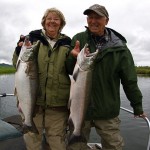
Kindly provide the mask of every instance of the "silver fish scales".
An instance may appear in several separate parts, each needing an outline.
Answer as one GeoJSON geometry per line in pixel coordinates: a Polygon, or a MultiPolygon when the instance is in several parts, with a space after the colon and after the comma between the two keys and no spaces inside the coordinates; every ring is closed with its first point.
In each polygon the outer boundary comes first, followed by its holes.
{"type": "Polygon", "coordinates": [[[81,131],[83,124],[85,116],[86,111],[89,103],[90,96],[92,84],[92,75],[94,66],[94,62],[97,56],[98,52],[98,50],[96,50],[96,52],[88,54],[85,52],[88,45],[86,44],[83,49],[82,49],[78,55],[77,60],[77,62],[75,66],[71,80],[70,100],[69,102],[70,114],[68,122],[69,123],[69,127],[72,128],[73,126],[73,132],[71,136],[70,136],[68,140],[68,144],[71,144],[75,142],[84,142],[85,140],[85,138],[81,135],[81,131]]]}
{"type": "Polygon", "coordinates": [[[18,108],[20,109],[23,120],[23,132],[25,133],[29,131],[36,133],[38,133],[37,129],[33,121],[33,114],[36,101],[37,97],[38,82],[38,78],[37,65],[36,58],[34,52],[36,48],[38,48],[40,42],[38,41],[35,45],[29,48],[28,48],[24,45],[22,46],[21,51],[19,55],[16,67],[15,80],[15,94],[17,98],[18,102],[18,108]]]}

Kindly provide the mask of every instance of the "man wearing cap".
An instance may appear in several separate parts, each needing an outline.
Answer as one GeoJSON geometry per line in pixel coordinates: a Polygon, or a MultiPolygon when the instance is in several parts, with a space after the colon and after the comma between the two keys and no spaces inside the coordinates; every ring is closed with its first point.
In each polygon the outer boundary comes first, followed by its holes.
{"type": "MultiPolygon", "coordinates": [[[[70,55],[66,63],[69,73],[72,74],[74,66],[76,62],[76,58],[80,50],[84,47],[87,42],[89,46],[87,50],[90,52],[94,52],[98,49],[99,53],[95,62],[95,67],[93,73],[92,87],[91,94],[90,104],[87,111],[85,121],[82,131],[88,142],[91,127],[94,126],[97,133],[101,138],[102,150],[122,150],[124,143],[119,129],[120,121],[118,117],[120,109],[120,81],[122,85],[126,95],[133,109],[135,117],[145,117],[142,106],[142,95],[137,84],[137,77],[135,69],[134,61],[131,53],[126,44],[126,39],[119,33],[114,30],[107,27],[106,26],[109,20],[109,16],[108,12],[105,7],[98,4],[94,4],[94,5],[85,10],[83,14],[87,16],[87,22],[88,26],[85,31],[78,33],[72,38],[70,55]]],[[[69,150],[86,150],[87,148],[86,143],[76,143],[69,146],[69,150]]]]}

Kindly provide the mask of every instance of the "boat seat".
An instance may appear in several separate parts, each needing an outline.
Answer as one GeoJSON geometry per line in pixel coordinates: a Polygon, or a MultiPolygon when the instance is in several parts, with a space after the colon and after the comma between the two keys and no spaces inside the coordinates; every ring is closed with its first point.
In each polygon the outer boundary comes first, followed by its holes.
{"type": "Polygon", "coordinates": [[[15,127],[8,123],[2,120],[0,120],[0,141],[6,140],[9,139],[16,138],[22,136],[22,133],[15,128],[15,127]]]}

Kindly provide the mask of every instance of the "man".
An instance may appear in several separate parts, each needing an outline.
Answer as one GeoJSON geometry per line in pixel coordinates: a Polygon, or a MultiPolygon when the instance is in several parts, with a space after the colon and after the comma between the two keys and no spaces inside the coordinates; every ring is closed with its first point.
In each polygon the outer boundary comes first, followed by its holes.
{"type": "MultiPolygon", "coordinates": [[[[88,26],[84,32],[78,33],[73,37],[71,45],[72,50],[69,57],[67,62],[66,62],[69,74],[72,74],[73,69],[76,62],[76,58],[79,52],[84,46],[87,42],[89,46],[87,51],[92,52],[96,51],[96,49],[100,50],[95,63],[95,67],[93,73],[92,89],[91,94],[90,104],[87,111],[85,120],[85,124],[82,131],[88,142],[90,132],[90,128],[94,125],[98,134],[101,138],[102,148],[104,150],[122,150],[124,143],[119,129],[120,121],[118,117],[120,109],[120,82],[121,82],[127,97],[134,111],[135,117],[145,117],[142,106],[142,95],[138,87],[137,82],[137,77],[135,69],[134,61],[132,55],[130,51],[126,45],[126,39],[120,34],[112,29],[105,27],[108,23],[109,19],[109,15],[105,7],[97,4],[95,4],[84,11],[83,15],[87,15],[87,22],[88,26]]],[[[83,149],[81,150],[87,149],[86,143],[78,143],[69,146],[69,150],[76,150],[83,149]]]]}

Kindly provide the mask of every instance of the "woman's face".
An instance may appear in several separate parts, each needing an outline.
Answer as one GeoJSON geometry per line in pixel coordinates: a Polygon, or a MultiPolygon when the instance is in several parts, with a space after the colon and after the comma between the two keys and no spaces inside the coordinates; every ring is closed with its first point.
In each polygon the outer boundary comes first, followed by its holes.
{"type": "Polygon", "coordinates": [[[45,22],[45,27],[46,33],[48,36],[52,38],[56,38],[59,32],[60,26],[61,28],[61,20],[59,16],[54,12],[50,12],[47,16],[45,22]]]}

